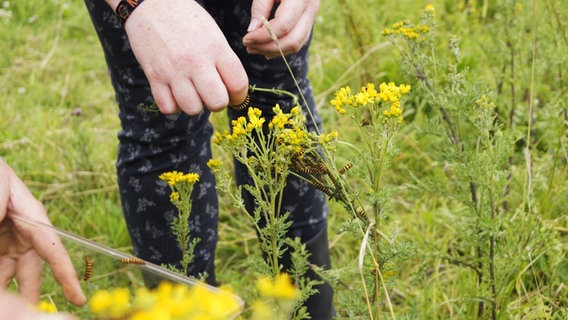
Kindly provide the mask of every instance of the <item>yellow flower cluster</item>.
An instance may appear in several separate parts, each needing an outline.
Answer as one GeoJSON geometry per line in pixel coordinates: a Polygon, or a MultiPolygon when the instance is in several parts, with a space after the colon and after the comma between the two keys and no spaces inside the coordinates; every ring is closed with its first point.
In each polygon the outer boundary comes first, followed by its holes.
{"type": "Polygon", "coordinates": [[[397,85],[393,82],[381,83],[379,86],[379,90],[377,91],[374,84],[370,83],[362,87],[359,93],[353,94],[348,86],[344,87],[337,91],[334,98],[330,102],[333,107],[341,114],[345,114],[348,109],[354,109],[360,107],[369,107],[381,102],[390,104],[383,112],[383,116],[387,118],[396,118],[399,124],[402,120],[401,116],[402,114],[401,101],[402,96],[408,93],[411,89],[410,85],[403,84],[397,85]]]}
{"type": "Polygon", "coordinates": [[[360,92],[355,95],[355,101],[357,105],[364,106],[370,103],[373,103],[377,97],[380,97],[380,93],[377,92],[373,83],[368,83],[367,85],[361,88],[360,92]]]}
{"type": "Polygon", "coordinates": [[[351,88],[348,86],[340,88],[335,94],[335,97],[330,102],[333,107],[341,114],[345,114],[346,110],[342,107],[345,105],[353,105],[354,101],[354,97],[351,93],[351,88]]]}
{"type": "Polygon", "coordinates": [[[402,113],[402,109],[400,106],[400,102],[396,102],[395,104],[394,102],[388,110],[384,110],[383,113],[387,118],[397,118],[398,123],[402,122],[402,118],[400,117],[402,113]]]}
{"type": "Polygon", "coordinates": [[[177,320],[195,319],[206,320],[229,319],[240,311],[241,305],[237,297],[227,290],[211,290],[201,285],[191,287],[181,284],[172,284],[168,282],[163,282],[154,290],[139,288],[135,292],[131,302],[130,290],[122,288],[111,290],[99,290],[94,294],[89,303],[90,310],[97,316],[107,319],[128,319],[133,320],[166,319],[177,320]]]}
{"type": "Polygon", "coordinates": [[[220,142],[223,141],[224,138],[229,139],[229,135],[230,136],[227,130],[226,129],[224,134],[219,133],[221,132],[216,132],[214,133],[214,137],[212,138],[212,142],[216,144],[222,143],[220,142]]]}
{"type": "Polygon", "coordinates": [[[310,138],[308,133],[305,129],[301,128],[292,128],[288,129],[285,129],[279,134],[278,139],[280,146],[286,146],[295,153],[299,153],[304,148],[310,144],[310,138]]]}
{"type": "Polygon", "coordinates": [[[289,275],[285,273],[281,273],[273,279],[268,277],[262,277],[257,280],[257,288],[263,297],[269,297],[286,300],[296,300],[299,296],[299,291],[293,284],[289,275]]]}
{"type": "Polygon", "coordinates": [[[338,135],[338,133],[335,129],[328,134],[326,134],[322,133],[318,142],[321,144],[325,144],[337,139],[338,135]]]}
{"type": "Polygon", "coordinates": [[[303,125],[303,119],[298,106],[292,108],[289,113],[284,113],[278,104],[273,108],[274,115],[267,127],[277,134],[277,141],[280,147],[289,147],[288,149],[296,153],[300,152],[305,146],[310,145],[310,135],[303,125]]]}
{"type": "Polygon", "coordinates": [[[232,137],[236,137],[247,134],[247,125],[246,118],[244,117],[239,117],[238,119],[234,120],[233,119],[231,123],[232,127],[232,137]]]}
{"type": "Polygon", "coordinates": [[[96,315],[103,315],[112,318],[119,318],[128,314],[130,307],[130,291],[126,288],[118,288],[111,290],[99,290],[94,293],[89,302],[89,310],[96,315]]]}
{"type": "Polygon", "coordinates": [[[172,172],[168,172],[162,173],[159,177],[160,179],[167,182],[169,186],[175,186],[176,184],[184,182],[185,183],[193,184],[198,181],[199,181],[199,175],[195,173],[193,173],[183,174],[182,172],[174,171],[170,171],[172,172]]]}
{"type": "Polygon", "coordinates": [[[287,114],[282,112],[281,108],[280,108],[279,104],[275,104],[277,105],[273,108],[275,115],[272,119],[269,124],[269,128],[273,128],[275,127],[281,129],[282,129],[287,125],[293,125],[294,123],[291,118],[299,114],[298,108],[297,106],[293,108],[292,108],[291,112],[287,114]]]}
{"type": "Polygon", "coordinates": [[[232,127],[232,137],[236,138],[251,132],[255,129],[260,129],[265,121],[265,119],[260,117],[262,113],[261,109],[255,108],[248,108],[248,123],[247,118],[243,117],[238,117],[240,118],[231,121],[232,127]]]}
{"type": "Polygon", "coordinates": [[[382,112],[386,118],[396,118],[398,123],[402,123],[402,111],[400,99],[404,94],[408,93],[410,89],[410,85],[406,85],[402,84],[397,86],[392,82],[387,84],[383,83],[380,86],[380,92],[379,96],[382,101],[390,101],[391,105],[389,109],[382,112]]]}
{"type": "Polygon", "coordinates": [[[419,38],[421,34],[425,34],[430,31],[430,27],[426,25],[410,25],[406,22],[402,21],[393,24],[391,28],[385,28],[383,31],[383,35],[387,36],[395,34],[397,35],[401,35],[406,38],[410,40],[415,40],[419,38]]]}
{"type": "Polygon", "coordinates": [[[213,173],[217,173],[217,172],[221,171],[223,164],[221,160],[215,158],[211,158],[207,163],[207,166],[211,169],[213,173]]]}
{"type": "Polygon", "coordinates": [[[254,129],[261,129],[263,124],[265,121],[264,117],[260,117],[262,113],[261,109],[255,108],[249,108],[248,112],[248,116],[249,122],[247,125],[247,131],[251,131],[254,129]]]}
{"type": "Polygon", "coordinates": [[[56,305],[49,301],[41,300],[37,306],[37,309],[42,312],[49,313],[55,313],[58,311],[56,305]]]}
{"type": "Polygon", "coordinates": [[[179,192],[175,191],[172,191],[170,195],[170,200],[172,203],[176,203],[178,200],[179,202],[180,196],[179,192]]]}
{"type": "Polygon", "coordinates": [[[382,101],[399,102],[402,96],[410,91],[410,85],[402,84],[398,86],[393,82],[389,82],[388,84],[384,83],[380,83],[380,90],[378,96],[382,101]]]}
{"type": "Polygon", "coordinates": [[[259,108],[250,107],[248,110],[247,117],[242,116],[236,119],[231,121],[231,134],[227,131],[223,134],[216,132],[212,142],[218,144],[225,140],[233,140],[238,139],[245,136],[249,133],[256,129],[261,129],[265,121],[265,117],[261,117],[262,112],[259,108]]]}
{"type": "MultiPolygon", "coordinates": [[[[371,104],[375,102],[377,98],[385,97],[385,94],[389,94],[389,92],[377,92],[373,83],[368,83],[366,86],[362,87],[360,91],[354,95],[351,92],[351,88],[348,86],[340,88],[336,93],[334,98],[330,102],[333,107],[341,114],[343,114],[347,111],[342,107],[347,105],[353,107],[362,106],[366,106],[367,104],[371,104]]],[[[386,88],[390,90],[390,86],[386,88]]],[[[385,84],[381,84],[382,87],[385,84]]]]}
{"type": "Polygon", "coordinates": [[[253,313],[251,319],[252,320],[259,320],[274,319],[275,317],[275,311],[273,307],[273,306],[266,302],[261,300],[257,300],[252,303],[252,307],[253,313]]]}

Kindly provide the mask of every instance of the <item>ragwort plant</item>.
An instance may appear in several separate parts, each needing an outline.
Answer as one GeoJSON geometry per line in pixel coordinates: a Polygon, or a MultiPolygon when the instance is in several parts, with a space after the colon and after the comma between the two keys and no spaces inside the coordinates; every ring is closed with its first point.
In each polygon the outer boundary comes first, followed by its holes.
{"type": "MultiPolygon", "coordinates": [[[[342,293],[342,300],[348,304],[346,311],[350,317],[367,315],[370,319],[380,319],[383,313],[388,313],[388,317],[395,318],[395,313],[391,302],[390,295],[394,267],[397,261],[413,254],[413,245],[397,239],[400,230],[389,231],[384,225],[392,210],[390,200],[399,188],[386,182],[385,176],[397,151],[394,140],[403,122],[402,99],[410,90],[410,84],[381,83],[377,89],[373,83],[369,83],[356,92],[352,92],[349,86],[344,87],[337,91],[330,103],[341,116],[346,118],[357,128],[361,143],[357,144],[341,141],[352,156],[352,161],[329,174],[329,181],[342,181],[335,189],[330,185],[323,185],[333,191],[326,191],[331,199],[341,202],[354,219],[355,229],[346,225],[346,230],[350,229],[362,238],[358,264],[362,290],[348,290],[342,293]],[[354,301],[363,294],[364,308],[354,306],[354,301]],[[342,177],[349,168],[350,177],[342,177]],[[387,312],[382,310],[382,306],[388,306],[387,312]],[[337,174],[337,179],[331,178],[337,174]]],[[[333,154],[328,157],[333,159],[333,154]]],[[[330,162],[330,167],[335,168],[330,162]]]]}
{"type": "MultiPolygon", "coordinates": [[[[347,290],[345,311],[351,316],[366,316],[381,319],[382,305],[388,305],[390,317],[395,318],[389,295],[389,284],[386,278],[393,275],[392,269],[396,259],[413,254],[412,244],[396,240],[399,229],[390,234],[380,229],[390,210],[389,200],[397,188],[382,181],[396,150],[393,144],[393,139],[402,124],[402,97],[410,91],[410,85],[390,83],[380,83],[378,91],[373,83],[367,83],[358,93],[352,94],[349,87],[341,88],[330,103],[339,113],[354,121],[364,142],[362,146],[337,140],[338,133],[334,131],[328,134],[308,132],[304,126],[304,116],[297,107],[293,109],[290,116],[282,117],[278,105],[274,109],[275,116],[268,123],[269,134],[264,133],[255,123],[261,112],[252,109],[248,111],[249,123],[240,118],[234,121],[232,133],[216,134],[215,142],[219,143],[240,162],[246,165],[249,170],[262,170],[256,157],[256,140],[267,143],[269,152],[283,153],[285,166],[275,161],[263,161],[267,177],[281,170],[300,176],[325,193],[329,198],[342,204],[353,219],[347,228],[362,238],[358,267],[362,282],[362,293],[357,290],[347,290]],[[336,165],[337,144],[347,146],[350,154],[354,154],[352,162],[336,165]],[[352,186],[345,173],[354,167],[358,168],[360,183],[357,187],[352,186]],[[232,141],[252,128],[256,128],[256,136],[244,138],[253,146],[232,141]],[[354,302],[363,296],[364,305],[361,309],[354,302]],[[289,121],[297,115],[301,116],[298,120],[289,121]],[[384,292],[386,303],[380,298],[384,292]]],[[[257,200],[263,200],[258,195],[259,190],[271,189],[253,178],[255,186],[244,186],[257,200]]],[[[318,270],[323,278],[332,283],[341,283],[335,273],[318,270]]],[[[299,243],[296,243],[296,258],[305,263],[294,264],[304,268],[307,261],[299,243]]],[[[265,26],[278,46],[278,40],[274,35],[269,24],[265,21],[265,26]]],[[[263,249],[263,253],[273,253],[273,270],[277,262],[277,253],[263,249]]],[[[258,227],[259,218],[256,211],[253,223],[258,227]]],[[[279,195],[284,185],[274,184],[279,195]]],[[[242,200],[237,197],[237,202],[243,207],[242,200]]],[[[262,239],[262,229],[257,229],[262,239]]]]}
{"type": "MultiPolygon", "coordinates": [[[[429,126],[423,129],[424,134],[443,144],[433,145],[432,157],[445,164],[443,174],[437,175],[439,179],[416,177],[417,183],[426,192],[441,195],[454,201],[454,225],[458,233],[445,250],[434,251],[426,254],[443,260],[462,271],[467,280],[467,274],[473,275],[476,284],[462,287],[456,303],[451,307],[463,314],[466,319],[497,319],[508,318],[513,315],[529,315],[548,319],[563,313],[558,305],[542,292],[533,268],[550,248],[547,244],[555,242],[550,230],[534,212],[533,204],[524,197],[520,201],[510,194],[510,185],[520,173],[511,166],[511,159],[517,158],[526,159],[528,169],[531,161],[529,148],[522,149],[520,158],[514,146],[521,136],[514,133],[497,113],[495,101],[490,90],[475,83],[474,77],[467,68],[460,68],[461,58],[458,36],[449,36],[448,51],[440,54],[435,41],[434,7],[428,5],[419,25],[401,21],[384,30],[384,35],[388,36],[399,50],[402,63],[408,73],[414,80],[414,86],[427,107],[425,111],[429,119],[429,126]],[[534,302],[527,289],[535,290],[538,302],[534,302]],[[516,302],[513,298],[515,293],[521,298],[516,302]],[[526,303],[526,307],[519,306],[526,303]]],[[[555,266],[551,264],[544,269],[553,270],[555,266]]]]}
{"type": "MultiPolygon", "coordinates": [[[[186,174],[176,171],[162,173],[159,177],[161,181],[165,181],[171,189],[170,198],[171,203],[177,208],[178,214],[174,216],[171,225],[171,229],[181,250],[182,256],[180,263],[181,269],[171,265],[165,267],[182,274],[186,276],[190,264],[194,261],[194,251],[195,247],[201,239],[190,237],[190,229],[189,220],[192,205],[191,196],[195,183],[200,179],[198,173],[188,173],[186,174]]],[[[205,277],[208,275],[202,275],[205,277]]]]}
{"type": "Polygon", "coordinates": [[[494,105],[456,69],[459,59],[459,49],[456,37],[450,38],[450,48],[453,55],[450,62],[432,54],[433,39],[427,35],[431,32],[434,8],[427,7],[421,24],[411,24],[407,22],[400,22],[384,30],[384,34],[391,37],[401,53],[403,63],[407,66],[417,83],[416,87],[430,104],[440,113],[440,119],[432,115],[430,129],[432,134],[446,137],[449,143],[439,151],[441,156],[453,170],[448,180],[439,182],[419,182],[429,191],[449,194],[463,205],[462,237],[457,238],[449,253],[439,253],[451,263],[467,268],[474,272],[477,278],[477,287],[471,294],[472,301],[478,300],[476,317],[487,317],[487,308],[486,304],[490,304],[489,313],[494,320],[501,304],[497,297],[496,266],[496,238],[502,236],[502,225],[506,220],[497,218],[500,214],[500,204],[505,200],[503,191],[507,183],[507,160],[511,152],[512,140],[504,136],[499,124],[494,121],[493,113],[494,105]]]}
{"type": "MultiPolygon", "coordinates": [[[[336,134],[319,134],[308,131],[305,125],[305,116],[299,106],[293,107],[288,114],[283,112],[278,104],[272,110],[272,115],[264,114],[260,109],[250,106],[245,106],[236,106],[240,109],[247,110],[247,115],[239,117],[231,122],[231,128],[222,133],[216,131],[213,141],[240,163],[246,167],[250,175],[251,181],[235,190],[230,175],[225,171],[223,163],[218,159],[211,159],[208,164],[216,176],[218,189],[229,194],[237,208],[246,213],[256,230],[258,236],[263,257],[251,257],[250,266],[261,275],[275,278],[284,273],[289,273],[300,290],[293,316],[297,319],[307,318],[305,307],[300,307],[307,298],[316,292],[313,287],[321,282],[304,277],[308,267],[308,253],[298,239],[286,239],[286,233],[291,224],[289,213],[282,208],[283,191],[288,177],[293,171],[295,164],[308,159],[319,159],[318,143],[332,143],[336,134]],[[285,271],[280,260],[287,250],[291,250],[292,268],[285,271]],[[255,205],[253,213],[244,205],[243,193],[248,193],[254,200],[255,205]]],[[[266,90],[259,88],[251,88],[252,94],[256,90],[266,90]]]]}

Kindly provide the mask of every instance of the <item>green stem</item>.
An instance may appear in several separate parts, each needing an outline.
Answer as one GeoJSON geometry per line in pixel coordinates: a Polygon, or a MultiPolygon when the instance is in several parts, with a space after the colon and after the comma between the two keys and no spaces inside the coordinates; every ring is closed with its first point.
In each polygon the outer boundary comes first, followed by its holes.
{"type": "Polygon", "coordinates": [[[292,98],[293,103],[291,104],[294,106],[298,105],[298,97],[294,94],[288,91],[274,88],[263,88],[254,86],[250,86],[249,89],[250,92],[260,92],[271,93],[277,95],[286,95],[292,98]]]}

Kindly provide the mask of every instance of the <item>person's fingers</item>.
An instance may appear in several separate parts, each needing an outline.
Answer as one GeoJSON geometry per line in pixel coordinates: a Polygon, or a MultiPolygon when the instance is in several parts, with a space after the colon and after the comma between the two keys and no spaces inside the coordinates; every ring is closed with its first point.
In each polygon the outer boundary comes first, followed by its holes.
{"type": "MultiPolygon", "coordinates": [[[[29,250],[18,258],[17,268],[18,282],[23,281],[30,282],[34,281],[39,285],[41,279],[34,277],[37,271],[33,259],[27,255],[38,256],[49,264],[51,270],[54,277],[61,287],[66,298],[72,303],[76,305],[82,305],[86,302],[86,298],[81,288],[75,269],[67,252],[60,239],[55,232],[46,228],[31,226],[19,220],[13,220],[13,221],[22,237],[30,239],[34,250],[29,250]],[[28,276],[21,276],[25,274],[28,276]]],[[[33,288],[32,284],[26,284],[30,289],[30,293],[33,288]]],[[[34,217],[25,215],[29,218],[36,218],[34,217]]]]}
{"type": "Polygon", "coordinates": [[[16,268],[16,260],[10,257],[6,256],[0,256],[0,289],[4,289],[5,288],[9,285],[13,278],[15,274],[16,268]]]}
{"type": "Polygon", "coordinates": [[[69,314],[63,313],[48,314],[36,311],[35,308],[20,297],[12,293],[0,290],[0,319],[21,320],[27,320],[31,319],[36,320],[64,320],[78,319],[69,314]]]}
{"type": "Polygon", "coordinates": [[[53,231],[47,229],[35,230],[32,240],[33,245],[36,251],[49,265],[53,275],[56,280],[62,288],[64,294],[68,301],[76,305],[83,305],[86,301],[86,297],[82,291],[81,286],[74,267],[66,250],[59,238],[53,231]]]}
{"type": "MultiPolygon", "coordinates": [[[[74,304],[80,305],[85,303],[86,299],[81,289],[80,284],[73,266],[66,250],[57,235],[53,231],[46,228],[38,228],[16,219],[11,219],[17,230],[17,237],[21,240],[18,242],[31,242],[31,249],[27,252],[37,252],[38,255],[49,264],[55,278],[62,287],[65,295],[74,304]]],[[[21,216],[51,225],[44,207],[29,191],[25,186],[22,181],[15,177],[11,181],[12,195],[7,216],[14,214],[21,216]]],[[[18,268],[22,267],[26,267],[26,264],[18,264],[18,268]]],[[[39,278],[30,278],[38,281],[39,284],[39,278]]]]}
{"type": "Polygon", "coordinates": [[[227,89],[220,76],[216,67],[203,66],[205,67],[196,69],[195,75],[193,79],[193,82],[203,102],[210,111],[219,111],[224,109],[229,103],[229,97],[227,89]],[[204,72],[208,70],[212,71],[214,72],[204,72]]]}
{"type": "MultiPolygon", "coordinates": [[[[278,44],[274,41],[263,43],[257,43],[247,47],[247,52],[250,54],[261,54],[268,58],[273,58],[282,54],[285,55],[296,53],[300,51],[305,46],[309,39],[311,34],[311,29],[305,29],[299,26],[307,26],[308,24],[301,22],[297,28],[295,28],[289,33],[282,38],[278,39],[278,44]]],[[[309,20],[309,17],[302,17],[302,20],[309,20]]]]}
{"type": "Polygon", "coordinates": [[[230,104],[238,104],[245,100],[248,90],[248,78],[244,69],[237,56],[231,52],[227,57],[219,61],[218,66],[203,66],[194,70],[192,80],[182,78],[171,81],[171,90],[166,90],[165,86],[157,85],[152,86],[154,98],[161,112],[168,114],[181,110],[190,115],[196,115],[203,111],[204,104],[210,111],[219,111],[225,108],[230,104]]]}
{"type": "MultiPolygon", "coordinates": [[[[289,1],[283,2],[277,9],[273,18],[268,20],[270,27],[271,35],[262,21],[260,27],[250,31],[244,36],[243,40],[245,44],[258,44],[267,43],[273,41],[272,35],[279,39],[284,37],[295,28],[299,26],[299,21],[302,16],[307,15],[315,15],[314,10],[303,0],[301,2],[289,1]]],[[[263,18],[268,19],[268,15],[263,18]]],[[[262,0],[266,2],[270,0],[262,0]]]]}
{"type": "Polygon", "coordinates": [[[244,101],[248,93],[249,80],[245,70],[242,64],[236,55],[234,54],[222,60],[221,60],[217,66],[217,70],[226,89],[229,97],[228,105],[239,105],[244,101]]]}
{"type": "MultiPolygon", "coordinates": [[[[45,229],[39,229],[16,219],[10,219],[10,223],[14,224],[14,241],[17,253],[26,256],[30,252],[38,255],[44,260],[48,262],[57,281],[62,285],[66,297],[71,298],[70,302],[80,305],[85,303],[86,299],[81,289],[80,284],[70,259],[58,236],[53,231],[45,229]]],[[[51,225],[44,207],[31,193],[23,183],[9,167],[7,176],[10,196],[7,205],[6,218],[10,218],[11,215],[23,216],[46,224],[51,225]]],[[[13,276],[20,268],[27,268],[29,264],[23,263],[17,263],[14,261],[13,269],[9,270],[13,276]]],[[[24,281],[37,281],[37,286],[39,286],[40,280],[37,276],[42,277],[38,275],[24,281]]],[[[36,267],[31,261],[38,264],[37,260],[29,260],[32,270],[36,267]]],[[[30,294],[33,295],[34,286],[28,285],[30,294]]],[[[7,281],[4,274],[4,278],[0,278],[0,281],[7,281]]],[[[0,163],[0,165],[7,165],[0,163]]]]}
{"type": "Polygon", "coordinates": [[[247,48],[247,52],[251,54],[261,54],[268,58],[279,56],[281,50],[284,55],[298,52],[306,44],[309,39],[319,6],[319,1],[297,1],[291,0],[282,3],[276,11],[274,18],[267,22],[265,27],[257,29],[247,33],[243,39],[243,43],[247,48]],[[278,40],[278,44],[274,41],[274,37],[278,40]]]}
{"type": "Polygon", "coordinates": [[[35,305],[39,302],[39,298],[41,286],[41,282],[42,268],[44,261],[39,257],[35,251],[31,250],[18,257],[16,264],[16,278],[21,296],[30,303],[35,305]]]}
{"type": "MultiPolygon", "coordinates": [[[[277,10],[274,18],[268,21],[270,25],[271,31],[274,36],[279,39],[284,37],[288,35],[294,29],[302,26],[299,22],[301,21],[300,18],[308,14],[311,14],[311,11],[306,11],[310,9],[300,5],[295,5],[290,2],[283,2],[277,10]]],[[[311,27],[311,23],[307,26],[311,27]]]]}
{"type": "Polygon", "coordinates": [[[275,0],[253,0],[251,7],[251,20],[248,27],[247,31],[250,32],[262,27],[262,23],[263,19],[268,19],[271,11],[275,3],[275,0]]]}
{"type": "Polygon", "coordinates": [[[179,110],[178,106],[176,102],[169,86],[165,84],[159,82],[148,78],[151,86],[151,90],[154,100],[160,111],[165,114],[172,114],[178,112],[179,110]]]}
{"type": "Polygon", "coordinates": [[[173,95],[178,108],[182,110],[185,114],[194,115],[198,114],[203,111],[203,102],[192,81],[188,79],[180,79],[171,83],[171,91],[173,95]]]}
{"type": "Polygon", "coordinates": [[[248,94],[248,90],[249,86],[248,77],[246,77],[246,73],[243,73],[244,76],[239,78],[237,75],[233,74],[228,75],[222,74],[221,75],[227,85],[228,92],[229,96],[229,105],[235,106],[240,104],[244,102],[248,94]]]}

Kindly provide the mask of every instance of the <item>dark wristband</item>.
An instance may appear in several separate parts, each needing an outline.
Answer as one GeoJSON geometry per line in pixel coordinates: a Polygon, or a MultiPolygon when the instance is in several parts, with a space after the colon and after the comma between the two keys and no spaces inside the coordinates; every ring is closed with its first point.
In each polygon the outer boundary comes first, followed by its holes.
{"type": "Polygon", "coordinates": [[[121,0],[116,8],[116,13],[121,22],[124,24],[131,14],[144,0],[121,0]]]}

